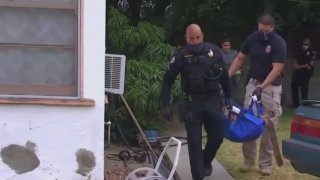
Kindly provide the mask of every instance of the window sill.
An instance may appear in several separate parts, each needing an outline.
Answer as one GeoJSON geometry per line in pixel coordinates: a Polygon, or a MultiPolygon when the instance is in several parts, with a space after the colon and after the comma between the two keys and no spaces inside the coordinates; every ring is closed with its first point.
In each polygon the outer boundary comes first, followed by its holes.
{"type": "Polygon", "coordinates": [[[83,98],[79,99],[48,99],[22,98],[0,98],[0,104],[23,104],[38,105],[57,106],[93,106],[95,105],[95,101],[92,99],[83,98]]]}

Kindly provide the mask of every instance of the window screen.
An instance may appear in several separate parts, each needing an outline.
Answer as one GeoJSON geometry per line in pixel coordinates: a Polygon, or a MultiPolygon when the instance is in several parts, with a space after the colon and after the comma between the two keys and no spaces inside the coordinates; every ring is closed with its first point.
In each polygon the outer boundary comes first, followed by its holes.
{"type": "Polygon", "coordinates": [[[79,41],[79,22],[77,1],[71,0],[23,0],[8,1],[0,0],[0,94],[3,95],[61,96],[69,96],[78,97],[78,71],[79,57],[78,53],[79,41]],[[51,4],[55,4],[54,8],[51,4]]]}

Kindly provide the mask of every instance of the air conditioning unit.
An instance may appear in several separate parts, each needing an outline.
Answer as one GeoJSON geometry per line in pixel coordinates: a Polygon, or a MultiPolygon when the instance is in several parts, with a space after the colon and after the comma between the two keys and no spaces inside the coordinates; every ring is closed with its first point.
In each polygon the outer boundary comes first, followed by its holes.
{"type": "Polygon", "coordinates": [[[126,58],[125,55],[111,54],[106,54],[105,57],[105,91],[110,93],[117,94],[123,94],[124,92],[125,63],[126,58]]]}

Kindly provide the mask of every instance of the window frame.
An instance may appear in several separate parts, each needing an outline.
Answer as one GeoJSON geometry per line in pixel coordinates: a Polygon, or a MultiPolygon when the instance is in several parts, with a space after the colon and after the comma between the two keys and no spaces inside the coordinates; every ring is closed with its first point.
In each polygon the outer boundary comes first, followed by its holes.
{"type": "Polygon", "coordinates": [[[34,98],[43,98],[66,99],[78,99],[83,97],[82,89],[82,37],[82,33],[83,29],[82,24],[83,19],[82,16],[83,9],[82,4],[83,4],[82,0],[73,0],[69,3],[38,2],[34,2],[14,1],[5,1],[1,0],[0,3],[0,7],[19,8],[43,8],[47,9],[68,10],[73,10],[75,14],[77,19],[76,32],[74,32],[76,42],[71,45],[52,45],[38,44],[34,45],[30,44],[19,44],[1,43],[0,46],[3,47],[9,47],[17,48],[21,47],[30,48],[48,48],[57,49],[61,48],[66,49],[72,48],[74,51],[75,61],[73,61],[74,71],[75,69],[74,80],[73,78],[74,83],[69,85],[51,85],[53,84],[37,85],[28,84],[20,85],[16,85],[0,84],[0,90],[1,94],[0,97],[11,97],[34,98]]]}
{"type": "Polygon", "coordinates": [[[0,84],[0,97],[1,99],[5,98],[10,99],[15,98],[26,99],[68,99],[72,100],[83,99],[83,0],[72,0],[72,3],[63,3],[41,2],[28,2],[6,1],[0,1],[0,7],[25,8],[43,8],[47,9],[68,10],[73,10],[77,18],[77,26],[75,34],[76,38],[74,38],[77,42],[70,46],[66,45],[56,45],[32,44],[19,44],[1,43],[0,46],[3,47],[24,47],[31,48],[35,47],[46,48],[74,48],[74,53],[77,58],[73,63],[74,69],[75,74],[73,79],[74,83],[69,86],[59,85],[16,85],[0,84]],[[13,91],[16,95],[11,95],[13,91]]]}

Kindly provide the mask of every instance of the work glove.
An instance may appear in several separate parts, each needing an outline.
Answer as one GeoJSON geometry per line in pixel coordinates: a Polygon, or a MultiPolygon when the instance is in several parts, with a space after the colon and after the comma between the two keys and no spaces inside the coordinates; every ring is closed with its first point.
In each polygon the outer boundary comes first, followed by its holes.
{"type": "Polygon", "coordinates": [[[252,96],[256,95],[255,96],[257,97],[257,101],[260,102],[261,102],[261,98],[262,88],[260,87],[255,87],[257,88],[253,91],[252,96]]]}
{"type": "Polygon", "coordinates": [[[231,110],[232,109],[232,105],[230,99],[231,98],[225,98],[224,101],[225,107],[227,110],[231,110]]]}
{"type": "Polygon", "coordinates": [[[169,106],[165,106],[167,107],[164,107],[161,113],[164,118],[168,121],[171,121],[173,118],[173,109],[169,106]]]}

